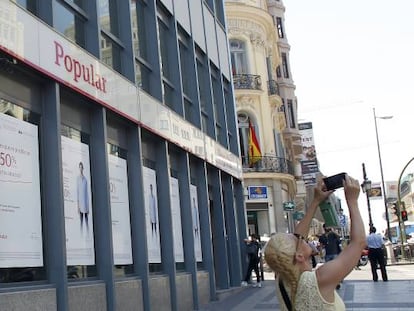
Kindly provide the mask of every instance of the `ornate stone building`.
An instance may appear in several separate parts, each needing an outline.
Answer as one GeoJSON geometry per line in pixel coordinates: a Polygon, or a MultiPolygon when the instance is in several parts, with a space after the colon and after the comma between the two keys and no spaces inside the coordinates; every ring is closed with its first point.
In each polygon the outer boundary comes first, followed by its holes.
{"type": "Polygon", "coordinates": [[[289,47],[284,30],[284,7],[281,1],[266,1],[241,0],[237,1],[226,1],[226,12],[234,88],[236,102],[246,204],[248,228],[249,233],[257,233],[263,236],[277,231],[281,232],[291,230],[295,220],[300,218],[305,207],[306,191],[301,177],[300,158],[302,151],[301,139],[298,128],[297,111],[297,102],[294,92],[295,88],[289,66],[289,47]],[[248,152],[252,146],[252,131],[255,135],[261,154],[248,152]]]}

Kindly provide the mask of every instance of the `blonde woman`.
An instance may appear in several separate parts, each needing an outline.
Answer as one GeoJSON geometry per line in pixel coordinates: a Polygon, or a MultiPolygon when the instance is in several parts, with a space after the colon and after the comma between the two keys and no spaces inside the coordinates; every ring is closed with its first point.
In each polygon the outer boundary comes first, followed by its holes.
{"type": "Polygon", "coordinates": [[[359,211],[357,202],[360,190],[360,186],[358,181],[346,175],[343,184],[351,222],[350,243],[335,259],[324,264],[314,271],[309,260],[313,251],[303,238],[307,236],[311,221],[319,204],[326,200],[333,191],[327,191],[323,182],[319,182],[314,191],[314,198],[301,222],[297,225],[293,234],[281,233],[275,234],[268,242],[265,249],[265,259],[267,263],[277,276],[276,281],[276,290],[281,310],[310,311],[316,310],[329,311],[345,310],[345,305],[336,291],[337,284],[347,276],[355,267],[366,244],[363,222],[359,211]]]}

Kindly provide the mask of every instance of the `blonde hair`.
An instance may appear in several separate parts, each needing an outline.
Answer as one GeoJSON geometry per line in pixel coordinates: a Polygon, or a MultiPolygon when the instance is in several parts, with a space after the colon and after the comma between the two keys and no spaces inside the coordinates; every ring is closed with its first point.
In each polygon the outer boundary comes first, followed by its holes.
{"type": "Polygon", "coordinates": [[[265,260],[268,265],[278,276],[286,286],[287,284],[290,289],[290,299],[293,307],[295,304],[295,297],[301,272],[297,266],[293,262],[296,251],[297,240],[290,234],[282,233],[274,234],[267,243],[265,250],[265,260]]]}

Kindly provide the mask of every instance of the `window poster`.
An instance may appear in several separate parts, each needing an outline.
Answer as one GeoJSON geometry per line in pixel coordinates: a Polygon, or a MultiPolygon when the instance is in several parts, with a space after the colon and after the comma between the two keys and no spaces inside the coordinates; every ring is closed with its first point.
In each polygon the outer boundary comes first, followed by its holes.
{"type": "Polygon", "coordinates": [[[147,236],[148,257],[149,263],[161,263],[160,230],[159,226],[158,209],[157,191],[156,178],[156,172],[149,168],[143,167],[144,196],[145,202],[145,213],[147,236]]]}
{"type": "Polygon", "coordinates": [[[113,249],[114,253],[114,263],[117,265],[125,265],[133,263],[132,257],[131,236],[131,231],[129,205],[127,169],[127,165],[126,160],[113,155],[108,155],[109,171],[110,195],[111,208],[112,226],[113,249]]]}
{"type": "Polygon", "coordinates": [[[192,214],[192,219],[193,227],[195,255],[197,263],[202,261],[202,251],[201,247],[200,228],[199,215],[198,204],[198,200],[197,187],[193,185],[190,185],[191,208],[192,214]]]}
{"type": "Polygon", "coordinates": [[[61,140],[62,150],[63,183],[64,191],[64,207],[66,240],[67,265],[95,265],[94,246],[92,202],[91,194],[89,149],[88,145],[71,139],[64,136],[62,136],[61,140]]]}
{"type": "Polygon", "coordinates": [[[175,262],[184,262],[183,242],[181,216],[180,203],[179,188],[178,179],[170,177],[171,199],[171,208],[172,218],[173,234],[174,246],[175,262]]]}
{"type": "Polygon", "coordinates": [[[32,124],[4,114],[0,112],[0,268],[21,267],[36,267],[43,266],[40,187],[39,168],[38,127],[32,124]]]}

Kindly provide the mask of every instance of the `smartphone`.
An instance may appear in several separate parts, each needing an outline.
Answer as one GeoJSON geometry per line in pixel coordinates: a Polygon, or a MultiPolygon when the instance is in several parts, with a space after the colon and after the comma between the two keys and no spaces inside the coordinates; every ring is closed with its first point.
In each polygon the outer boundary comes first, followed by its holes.
{"type": "Polygon", "coordinates": [[[323,182],[325,183],[327,190],[334,190],[343,187],[343,181],[345,178],[346,173],[341,173],[334,175],[324,178],[323,177],[323,182]]]}

